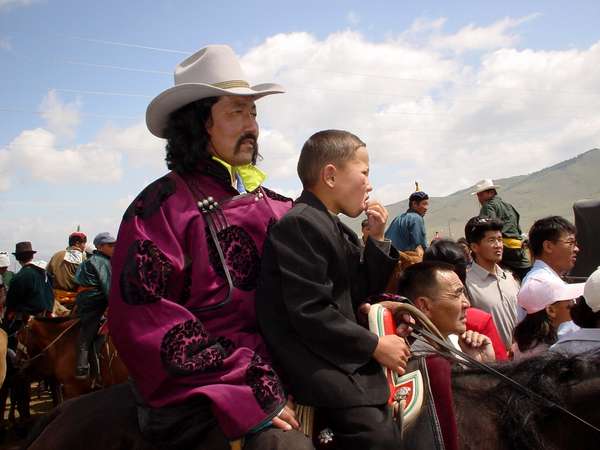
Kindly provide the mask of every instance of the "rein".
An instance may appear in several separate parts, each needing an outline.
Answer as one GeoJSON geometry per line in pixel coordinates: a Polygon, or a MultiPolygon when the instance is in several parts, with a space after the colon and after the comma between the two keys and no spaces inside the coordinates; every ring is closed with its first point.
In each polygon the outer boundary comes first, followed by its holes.
{"type": "Polygon", "coordinates": [[[413,329],[412,336],[419,340],[432,346],[435,353],[441,356],[463,364],[466,362],[470,367],[480,369],[508,384],[522,393],[539,403],[556,409],[564,413],[588,427],[600,433],[600,429],[592,424],[551,400],[540,395],[513,379],[486,364],[475,359],[469,355],[457,349],[443,337],[435,326],[421,311],[411,304],[402,303],[400,309],[408,313],[420,323],[411,325],[413,329]]]}
{"type": "MultiPolygon", "coordinates": [[[[72,328],[81,321],[78,319],[74,319],[74,322],[68,327],[64,330],[44,348],[34,356],[25,360],[21,362],[23,368],[31,364],[31,362],[41,357],[52,347],[72,328]]],[[[27,350],[25,346],[19,342],[21,349],[25,355],[25,356],[29,356],[27,350]]],[[[25,327],[27,333],[27,337],[29,334],[29,323],[25,327]]]]}

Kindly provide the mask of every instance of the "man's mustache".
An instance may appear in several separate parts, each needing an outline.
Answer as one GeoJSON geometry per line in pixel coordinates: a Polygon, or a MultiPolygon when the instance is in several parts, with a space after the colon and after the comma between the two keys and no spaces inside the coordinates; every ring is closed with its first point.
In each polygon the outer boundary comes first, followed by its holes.
{"type": "Polygon", "coordinates": [[[249,132],[244,134],[238,139],[238,140],[236,144],[236,152],[239,151],[239,150],[241,146],[244,141],[251,141],[251,143],[255,152],[258,150],[257,136],[253,133],[249,132]]]}

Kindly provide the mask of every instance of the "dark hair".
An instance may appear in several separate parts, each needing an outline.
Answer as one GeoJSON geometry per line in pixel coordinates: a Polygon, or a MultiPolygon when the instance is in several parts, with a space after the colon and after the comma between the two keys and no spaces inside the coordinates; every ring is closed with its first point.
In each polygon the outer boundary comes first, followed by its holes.
{"type": "Polygon", "coordinates": [[[428,194],[422,191],[417,191],[413,193],[412,193],[409,198],[409,208],[412,207],[413,202],[418,204],[422,201],[430,199],[429,198],[428,194]]]}
{"type": "Polygon", "coordinates": [[[539,344],[553,345],[557,340],[557,330],[552,324],[550,319],[547,314],[545,308],[535,313],[529,314],[515,327],[513,335],[520,351],[524,352],[533,348],[539,344]]]}
{"type": "Polygon", "coordinates": [[[449,239],[436,239],[425,251],[423,257],[423,261],[435,261],[442,262],[453,265],[455,273],[457,274],[463,284],[465,284],[466,276],[466,270],[468,262],[462,247],[457,243],[449,239]]]}
{"type": "Polygon", "coordinates": [[[35,253],[33,252],[24,252],[16,255],[15,254],[15,258],[19,263],[24,264],[29,262],[32,261],[35,253]]]}
{"type": "Polygon", "coordinates": [[[533,255],[538,257],[542,255],[543,251],[543,245],[544,241],[549,241],[556,242],[560,237],[562,233],[569,233],[576,234],[576,227],[570,222],[564,218],[559,216],[550,216],[538,220],[531,226],[529,233],[529,247],[533,255]]]}
{"type": "Polygon", "coordinates": [[[216,97],[209,97],[188,104],[170,114],[164,131],[164,135],[167,141],[166,148],[166,162],[169,169],[179,173],[188,173],[193,171],[211,158],[208,150],[208,145],[210,138],[206,130],[206,125],[211,119],[211,107],[220,99],[216,97]]]}
{"type": "Polygon", "coordinates": [[[88,239],[80,235],[70,235],[68,241],[68,245],[71,246],[77,245],[82,243],[86,243],[88,239]]]}
{"type": "Polygon", "coordinates": [[[297,173],[305,189],[314,187],[318,180],[320,171],[326,164],[342,165],[353,158],[357,149],[361,147],[366,147],[365,143],[355,135],[347,131],[339,130],[325,130],[313,134],[304,144],[297,165],[297,173]]]}
{"type": "Polygon", "coordinates": [[[503,223],[500,219],[477,216],[471,218],[466,224],[464,229],[466,240],[469,244],[474,243],[480,243],[487,231],[502,231],[503,223]]]}
{"type": "Polygon", "coordinates": [[[598,328],[599,323],[600,319],[600,311],[594,313],[593,311],[585,301],[584,297],[579,297],[576,302],[576,303],[570,310],[570,314],[572,319],[575,324],[582,328],[598,328]]]}
{"type": "Polygon", "coordinates": [[[437,292],[438,287],[437,278],[437,272],[454,272],[454,266],[445,262],[435,261],[425,261],[412,265],[405,269],[400,278],[398,286],[398,293],[406,297],[412,301],[421,296],[427,296],[431,297],[433,293],[437,292]]]}

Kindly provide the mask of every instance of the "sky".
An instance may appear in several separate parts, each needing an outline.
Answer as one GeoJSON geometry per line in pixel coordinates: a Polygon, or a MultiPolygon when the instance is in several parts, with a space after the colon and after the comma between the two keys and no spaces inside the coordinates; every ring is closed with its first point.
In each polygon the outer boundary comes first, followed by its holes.
{"type": "Polygon", "coordinates": [[[367,143],[371,161],[372,196],[387,204],[407,198],[417,181],[431,196],[445,195],[472,185],[482,178],[498,178],[530,173],[600,146],[600,1],[411,2],[386,1],[235,1],[214,3],[193,1],[105,1],[0,0],[0,250],[12,252],[17,241],[30,240],[43,260],[65,246],[68,234],[79,227],[91,237],[104,230],[116,234],[124,210],[143,187],[166,172],[163,140],[151,136],[145,125],[145,109],[154,96],[173,85],[173,70],[178,63],[207,44],[228,44],[235,50],[250,83],[277,82],[288,92],[258,100],[259,146],[264,159],[259,163],[269,176],[266,185],[292,198],[301,192],[295,165],[303,142],[316,131],[332,128],[350,130],[367,143]]]}

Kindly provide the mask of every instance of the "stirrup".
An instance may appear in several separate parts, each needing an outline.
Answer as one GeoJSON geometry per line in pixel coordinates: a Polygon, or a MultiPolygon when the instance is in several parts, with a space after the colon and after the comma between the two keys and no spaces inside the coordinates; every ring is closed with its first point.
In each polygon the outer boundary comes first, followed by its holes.
{"type": "Polygon", "coordinates": [[[83,367],[77,367],[75,370],[75,379],[80,380],[86,380],[89,378],[90,368],[89,363],[87,366],[83,367]]]}

